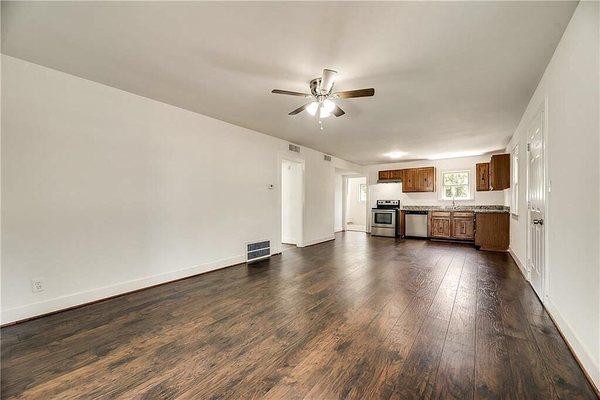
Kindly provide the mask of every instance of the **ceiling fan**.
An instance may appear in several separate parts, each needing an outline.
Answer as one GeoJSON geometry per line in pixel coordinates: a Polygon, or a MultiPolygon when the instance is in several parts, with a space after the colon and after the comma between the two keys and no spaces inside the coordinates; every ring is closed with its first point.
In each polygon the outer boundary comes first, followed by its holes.
{"type": "Polygon", "coordinates": [[[328,117],[332,114],[338,118],[346,113],[332,100],[373,96],[375,92],[374,88],[370,88],[337,92],[332,91],[336,78],[337,72],[329,69],[324,69],[321,77],[310,80],[310,94],[284,90],[274,89],[271,93],[304,97],[312,100],[311,101],[290,112],[289,115],[295,115],[305,110],[310,114],[318,116],[320,124],[322,118],[328,117]]]}

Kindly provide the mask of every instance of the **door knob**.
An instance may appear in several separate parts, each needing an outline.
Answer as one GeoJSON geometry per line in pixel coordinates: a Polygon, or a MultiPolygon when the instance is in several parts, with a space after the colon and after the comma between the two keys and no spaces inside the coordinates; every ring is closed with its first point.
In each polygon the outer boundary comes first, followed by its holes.
{"type": "Polygon", "coordinates": [[[533,219],[533,224],[536,224],[543,225],[543,219],[533,219]]]}

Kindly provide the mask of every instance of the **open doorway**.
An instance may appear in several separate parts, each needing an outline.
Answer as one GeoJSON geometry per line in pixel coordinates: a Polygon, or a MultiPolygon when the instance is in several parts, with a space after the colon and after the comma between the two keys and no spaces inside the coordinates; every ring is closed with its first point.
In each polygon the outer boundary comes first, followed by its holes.
{"type": "Polygon", "coordinates": [[[303,162],[283,159],[281,163],[281,240],[283,244],[302,246],[303,230],[303,209],[304,187],[304,167],[303,162]]]}
{"type": "Polygon", "coordinates": [[[351,231],[357,231],[366,232],[367,221],[366,217],[367,197],[368,191],[367,186],[366,177],[348,177],[347,180],[346,206],[345,219],[345,229],[351,231]]]}

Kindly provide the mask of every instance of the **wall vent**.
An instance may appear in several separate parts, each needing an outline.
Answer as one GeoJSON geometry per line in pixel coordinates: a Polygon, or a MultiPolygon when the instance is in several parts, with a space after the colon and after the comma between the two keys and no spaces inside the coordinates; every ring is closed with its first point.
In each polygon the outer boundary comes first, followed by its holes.
{"type": "Polygon", "coordinates": [[[332,157],[329,155],[324,155],[324,160],[330,162],[332,161],[332,157]]]}
{"type": "Polygon", "coordinates": [[[293,144],[289,144],[288,146],[289,150],[293,152],[300,153],[300,146],[298,146],[293,144]]]}
{"type": "Polygon", "coordinates": [[[247,243],[246,247],[247,261],[249,263],[261,260],[270,257],[271,253],[270,242],[268,239],[263,241],[254,242],[250,243],[247,243]]]}

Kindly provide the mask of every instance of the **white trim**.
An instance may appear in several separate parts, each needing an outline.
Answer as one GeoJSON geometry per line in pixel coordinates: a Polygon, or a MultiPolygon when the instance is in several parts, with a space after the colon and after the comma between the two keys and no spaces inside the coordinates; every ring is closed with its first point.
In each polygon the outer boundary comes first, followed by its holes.
{"type": "Polygon", "coordinates": [[[328,241],[336,239],[334,234],[323,237],[317,239],[309,240],[300,244],[298,247],[304,247],[309,246],[328,241]]]}
{"type": "Polygon", "coordinates": [[[564,337],[575,354],[579,362],[594,384],[598,388],[600,388],[600,367],[597,361],[594,360],[592,356],[592,352],[586,347],[572,328],[561,315],[557,308],[550,299],[546,299],[545,306],[547,311],[554,321],[558,329],[564,337]]]}
{"type": "Polygon", "coordinates": [[[508,251],[511,256],[515,262],[519,269],[522,274],[527,281],[530,281],[530,271],[527,269],[525,264],[523,264],[522,260],[518,257],[515,251],[509,246],[508,251]]]}
{"type": "Polygon", "coordinates": [[[293,244],[297,243],[296,239],[295,239],[292,237],[283,237],[282,235],[282,244],[293,244]]]}
{"type": "MultiPolygon", "coordinates": [[[[565,339],[568,345],[575,354],[580,364],[584,369],[586,373],[593,382],[596,387],[600,387],[600,365],[593,359],[591,351],[589,351],[575,332],[562,316],[550,298],[548,298],[542,305],[551,317],[555,325],[565,339]]],[[[519,268],[520,271],[527,281],[530,281],[530,275],[529,270],[525,269],[522,262],[513,250],[509,247],[509,253],[512,257],[519,268]]]]}
{"type": "Polygon", "coordinates": [[[278,239],[281,248],[283,243],[281,230],[282,224],[282,193],[281,189],[282,185],[282,165],[284,160],[301,164],[302,174],[302,195],[301,202],[302,206],[301,227],[300,237],[296,241],[298,247],[302,247],[301,244],[303,241],[306,224],[306,211],[305,213],[306,205],[306,169],[305,160],[302,156],[296,155],[297,153],[292,154],[288,151],[279,151],[277,159],[278,189],[277,207],[278,223],[278,239]]]}
{"type": "Polygon", "coordinates": [[[549,299],[550,287],[549,271],[550,267],[549,234],[551,225],[550,212],[550,191],[551,186],[550,181],[550,170],[548,144],[549,142],[549,119],[548,115],[549,111],[548,100],[548,96],[546,95],[540,107],[543,111],[544,115],[543,121],[544,127],[544,179],[545,191],[544,200],[545,204],[544,211],[544,224],[545,228],[544,237],[544,277],[543,281],[544,299],[549,299]]]}
{"type": "Polygon", "coordinates": [[[246,260],[245,254],[210,262],[199,265],[141,278],[118,283],[85,291],[74,293],[18,307],[3,310],[1,314],[1,323],[6,324],[66,309],[115,296],[184,278],[242,263],[246,260]]]}
{"type": "Polygon", "coordinates": [[[515,216],[519,216],[519,195],[521,183],[519,179],[519,167],[521,164],[520,144],[517,140],[517,143],[512,146],[510,153],[510,211],[511,215],[515,216]],[[515,186],[515,171],[517,180],[515,186]],[[517,165],[515,167],[515,157],[517,161],[517,165]]]}
{"type": "MultiPolygon", "coordinates": [[[[348,180],[351,178],[365,178],[365,183],[367,186],[367,198],[365,202],[358,202],[360,203],[364,203],[365,218],[366,224],[364,225],[365,229],[365,233],[370,227],[369,219],[370,217],[370,189],[369,178],[368,174],[352,173],[354,174],[344,175],[343,186],[343,194],[342,192],[343,200],[343,208],[342,223],[344,231],[348,231],[352,230],[347,223],[347,214],[348,192],[348,180]]],[[[360,191],[360,185],[359,187],[359,193],[360,191]]]]}
{"type": "Polygon", "coordinates": [[[362,232],[366,232],[366,225],[362,225],[348,224],[347,227],[346,231],[353,231],[362,232]]]}

